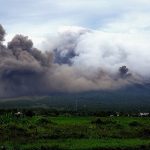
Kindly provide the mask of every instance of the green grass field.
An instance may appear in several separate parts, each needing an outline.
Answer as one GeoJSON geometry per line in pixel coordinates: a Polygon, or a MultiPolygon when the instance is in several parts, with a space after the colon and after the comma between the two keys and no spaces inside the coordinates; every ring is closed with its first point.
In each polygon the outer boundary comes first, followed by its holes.
{"type": "Polygon", "coordinates": [[[105,150],[150,150],[150,117],[143,118],[137,117],[138,118],[132,117],[90,117],[68,116],[59,116],[57,117],[37,115],[32,117],[28,117],[26,116],[17,118],[10,113],[8,114],[4,114],[0,116],[0,145],[5,147],[9,150],[46,150],[53,149],[58,150],[56,149],[69,150],[96,150],[100,149],[105,150]]]}

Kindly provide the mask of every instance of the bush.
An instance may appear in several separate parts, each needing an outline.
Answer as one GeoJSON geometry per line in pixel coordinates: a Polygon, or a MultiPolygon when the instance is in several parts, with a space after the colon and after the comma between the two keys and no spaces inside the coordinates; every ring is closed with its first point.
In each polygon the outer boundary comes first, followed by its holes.
{"type": "Polygon", "coordinates": [[[25,128],[14,123],[11,123],[7,125],[6,128],[12,131],[15,130],[22,132],[25,132],[27,130],[25,128]]]}
{"type": "Polygon", "coordinates": [[[148,128],[143,128],[140,132],[140,136],[145,137],[150,137],[150,129],[148,128]]]}
{"type": "Polygon", "coordinates": [[[140,126],[142,125],[138,122],[136,121],[135,121],[131,122],[130,121],[129,126],[135,127],[140,126]]]}
{"type": "Polygon", "coordinates": [[[100,124],[105,125],[109,124],[107,125],[112,124],[117,123],[110,120],[102,120],[99,118],[96,119],[90,122],[93,124],[97,124],[101,125],[100,124]]]}
{"type": "Polygon", "coordinates": [[[28,117],[32,117],[36,114],[31,110],[27,110],[26,112],[25,110],[25,115],[28,117]]]}
{"type": "Polygon", "coordinates": [[[36,122],[36,124],[40,125],[41,124],[54,124],[52,121],[45,117],[43,117],[39,118],[36,122]]]}
{"type": "Polygon", "coordinates": [[[41,149],[39,150],[64,150],[58,146],[60,145],[54,145],[50,147],[48,146],[41,146],[41,149]]]}
{"type": "Polygon", "coordinates": [[[104,122],[99,118],[96,119],[90,122],[93,124],[103,124],[104,122]]]}

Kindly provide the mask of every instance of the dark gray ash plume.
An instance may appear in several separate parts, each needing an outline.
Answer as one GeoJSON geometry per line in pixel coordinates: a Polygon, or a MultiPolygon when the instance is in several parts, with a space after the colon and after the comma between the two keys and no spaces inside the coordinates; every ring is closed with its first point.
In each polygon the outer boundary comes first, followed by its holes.
{"type": "MultiPolygon", "coordinates": [[[[33,49],[33,44],[31,40],[27,37],[22,35],[17,35],[8,43],[8,47],[5,47],[5,46],[1,44],[0,51],[0,96],[3,97],[12,96],[29,95],[44,94],[48,92],[47,90],[48,90],[46,78],[47,73],[52,62],[52,54],[48,53],[44,53],[44,54],[40,51],[34,48],[33,49]]],[[[2,39],[4,38],[4,34],[5,32],[1,26],[2,30],[1,35],[2,39]]]]}
{"type": "Polygon", "coordinates": [[[4,40],[5,32],[5,31],[1,24],[0,25],[0,41],[3,41],[4,40]]]}

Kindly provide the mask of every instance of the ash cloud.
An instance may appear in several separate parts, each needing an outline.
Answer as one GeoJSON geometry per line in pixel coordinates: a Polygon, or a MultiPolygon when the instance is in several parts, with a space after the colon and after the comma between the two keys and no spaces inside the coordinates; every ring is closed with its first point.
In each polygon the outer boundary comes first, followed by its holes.
{"type": "MultiPolygon", "coordinates": [[[[46,93],[48,89],[46,86],[46,77],[47,71],[49,68],[51,62],[52,56],[51,54],[47,53],[44,54],[40,51],[34,48],[33,49],[33,44],[31,40],[27,37],[22,35],[17,35],[9,42],[7,47],[1,44],[0,51],[0,96],[3,97],[15,96],[28,95],[42,94],[46,93]]],[[[4,31],[3,29],[2,27],[2,31],[4,31]]]]}
{"type": "MultiPolygon", "coordinates": [[[[140,55],[141,67],[150,66],[145,63],[145,54],[141,53],[140,48],[143,48],[139,43],[137,47],[133,45],[137,43],[137,41],[124,42],[125,38],[121,39],[117,36],[112,34],[107,35],[107,33],[93,31],[88,29],[80,28],[68,28],[59,32],[57,36],[49,38],[45,41],[44,46],[48,51],[43,52],[33,47],[33,43],[27,36],[17,35],[9,42],[7,46],[3,45],[4,35],[5,37],[5,31],[1,25],[0,27],[0,97],[6,97],[28,95],[42,95],[49,94],[52,92],[79,92],[95,90],[109,90],[116,89],[136,83],[144,84],[145,78],[149,80],[149,72],[147,72],[143,69],[139,69],[137,65],[137,61],[136,57],[140,55]],[[137,51],[134,49],[137,48],[137,51]]],[[[146,58],[148,60],[148,54],[146,58]]]]}
{"type": "Polygon", "coordinates": [[[2,25],[0,25],[0,41],[3,41],[4,40],[5,32],[4,27],[3,29],[2,25]]]}

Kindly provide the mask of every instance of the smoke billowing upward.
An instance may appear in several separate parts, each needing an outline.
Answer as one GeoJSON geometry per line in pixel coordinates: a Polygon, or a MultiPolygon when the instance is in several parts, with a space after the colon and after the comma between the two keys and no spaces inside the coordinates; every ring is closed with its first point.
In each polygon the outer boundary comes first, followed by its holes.
{"type": "Polygon", "coordinates": [[[0,41],[3,41],[4,39],[5,34],[5,30],[3,28],[1,24],[0,26],[0,41]]]}
{"type": "Polygon", "coordinates": [[[0,24],[0,97],[5,97],[27,95],[41,95],[48,94],[52,92],[79,92],[95,90],[109,90],[116,89],[136,83],[144,83],[145,79],[149,81],[149,72],[146,68],[150,67],[148,63],[150,54],[149,52],[143,54],[139,49],[142,48],[149,49],[150,45],[143,47],[139,44],[136,46],[137,41],[131,41],[129,36],[129,42],[122,41],[127,37],[120,39],[118,34],[118,36],[112,34],[108,35],[106,33],[93,31],[82,28],[73,28],[65,30],[59,32],[57,36],[47,39],[44,46],[48,51],[43,52],[33,47],[33,42],[28,37],[21,35],[17,35],[5,46],[3,43],[5,31],[0,24]],[[139,59],[143,68],[141,70],[137,65],[137,58],[140,55],[139,59]]]}

